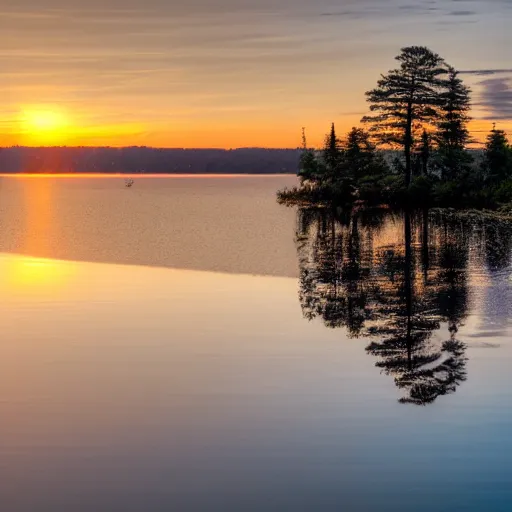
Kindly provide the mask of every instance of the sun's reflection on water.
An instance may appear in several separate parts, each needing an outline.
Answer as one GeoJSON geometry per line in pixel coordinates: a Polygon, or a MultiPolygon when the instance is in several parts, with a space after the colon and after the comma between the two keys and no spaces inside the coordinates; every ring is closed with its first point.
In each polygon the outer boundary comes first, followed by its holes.
{"type": "Polygon", "coordinates": [[[9,257],[7,256],[0,256],[0,273],[4,276],[2,289],[0,294],[40,293],[51,294],[55,292],[69,284],[75,272],[75,265],[71,262],[67,262],[49,259],[24,256],[9,257]]]}

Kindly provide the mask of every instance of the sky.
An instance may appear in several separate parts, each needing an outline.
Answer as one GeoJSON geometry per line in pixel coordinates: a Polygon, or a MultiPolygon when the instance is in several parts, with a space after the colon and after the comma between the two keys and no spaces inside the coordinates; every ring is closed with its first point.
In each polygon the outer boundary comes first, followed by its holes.
{"type": "Polygon", "coordinates": [[[379,76],[395,66],[394,58],[403,46],[427,45],[464,73],[463,77],[473,91],[473,134],[483,139],[494,123],[512,133],[512,0],[86,0],[2,0],[0,6],[0,70],[0,145],[142,145],[162,147],[298,147],[301,142],[301,129],[305,126],[309,144],[320,144],[332,121],[340,132],[350,130],[367,112],[364,92],[374,87],[379,76]]]}

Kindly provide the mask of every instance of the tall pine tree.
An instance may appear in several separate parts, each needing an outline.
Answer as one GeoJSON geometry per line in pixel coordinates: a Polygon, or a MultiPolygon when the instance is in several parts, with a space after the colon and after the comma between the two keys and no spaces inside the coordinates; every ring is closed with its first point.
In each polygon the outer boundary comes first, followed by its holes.
{"type": "Polygon", "coordinates": [[[330,132],[326,137],[323,152],[323,159],[326,169],[327,178],[334,182],[337,181],[343,177],[342,166],[342,161],[343,153],[340,140],[337,137],[334,123],[332,123],[330,132]]]}
{"type": "Polygon", "coordinates": [[[437,124],[437,131],[434,137],[438,147],[437,156],[437,163],[444,179],[454,180],[461,177],[461,173],[473,159],[465,149],[470,140],[470,136],[467,125],[470,120],[469,114],[470,106],[470,90],[459,77],[457,71],[452,67],[448,67],[448,76],[440,93],[441,104],[440,109],[441,116],[437,124]]]}
{"type": "Polygon", "coordinates": [[[377,114],[364,117],[362,121],[371,125],[370,130],[381,143],[388,144],[403,149],[405,164],[405,181],[408,186],[411,180],[412,166],[412,152],[415,134],[425,124],[435,124],[439,118],[439,108],[440,104],[439,91],[447,72],[443,59],[437,54],[425,47],[417,46],[403,48],[396,59],[400,64],[399,68],[391,70],[379,80],[376,88],[366,93],[367,100],[370,104],[370,110],[377,114]]]}
{"type": "Polygon", "coordinates": [[[488,136],[482,165],[485,177],[487,182],[492,185],[496,185],[506,179],[512,178],[512,150],[505,132],[502,130],[496,129],[494,125],[491,132],[488,136]]]}

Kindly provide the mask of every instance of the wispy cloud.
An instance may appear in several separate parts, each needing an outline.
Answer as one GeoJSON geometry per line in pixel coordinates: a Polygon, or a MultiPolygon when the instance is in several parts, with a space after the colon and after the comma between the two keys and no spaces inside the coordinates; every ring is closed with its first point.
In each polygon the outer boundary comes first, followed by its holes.
{"type": "Polygon", "coordinates": [[[464,70],[460,71],[460,74],[472,75],[481,76],[493,75],[502,74],[511,74],[512,72],[512,68],[503,68],[501,69],[484,69],[468,70],[464,70]]]}
{"type": "Polygon", "coordinates": [[[477,12],[476,11],[468,10],[456,10],[448,13],[451,16],[472,16],[477,14],[477,12]]]}
{"type": "Polygon", "coordinates": [[[484,110],[486,114],[479,118],[487,120],[512,120],[512,79],[501,77],[485,79],[478,84],[482,89],[479,100],[476,105],[484,110]]]}

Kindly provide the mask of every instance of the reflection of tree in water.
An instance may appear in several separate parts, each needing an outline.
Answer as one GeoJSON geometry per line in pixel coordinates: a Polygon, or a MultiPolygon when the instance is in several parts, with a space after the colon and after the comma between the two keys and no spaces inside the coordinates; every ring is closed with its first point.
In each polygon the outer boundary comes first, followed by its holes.
{"type": "Polygon", "coordinates": [[[470,233],[464,225],[448,225],[444,220],[406,215],[395,217],[390,215],[353,212],[347,217],[323,210],[300,210],[297,240],[300,268],[300,299],[304,314],[309,320],[320,316],[327,327],[346,327],[351,337],[364,336],[372,340],[366,350],[379,359],[375,365],[394,377],[396,385],[405,392],[402,403],[426,404],[433,402],[438,396],[454,392],[458,384],[466,379],[465,345],[457,339],[458,330],[466,315],[468,300],[467,275],[470,233]],[[400,227],[399,238],[395,229],[382,244],[375,241],[386,222],[400,227]],[[445,328],[447,323],[446,340],[440,337],[445,328]]]}
{"type": "Polygon", "coordinates": [[[396,385],[407,393],[400,401],[419,404],[432,403],[438,396],[454,392],[458,384],[465,379],[465,345],[455,338],[467,308],[467,287],[465,279],[469,247],[452,230],[450,239],[441,235],[441,241],[437,236],[429,237],[422,226],[421,254],[423,258],[423,272],[419,271],[418,246],[413,243],[413,232],[410,215],[404,214],[404,232],[403,255],[396,256],[396,246],[382,258],[383,271],[378,278],[382,283],[381,290],[387,290],[374,306],[379,312],[377,325],[368,329],[368,334],[379,339],[367,347],[368,352],[380,358],[376,365],[395,378],[396,385]],[[449,339],[439,343],[432,340],[433,334],[440,330],[442,322],[448,322],[449,339]],[[385,276],[390,274],[392,268],[393,281],[386,280],[385,276]],[[438,244],[433,243],[433,252],[429,246],[437,238],[438,244]],[[425,267],[425,256],[428,252],[428,262],[425,267]]]}
{"type": "Polygon", "coordinates": [[[487,222],[484,227],[485,253],[487,266],[490,272],[496,272],[507,268],[510,264],[512,248],[512,229],[508,223],[499,222],[487,222]]]}
{"type": "Polygon", "coordinates": [[[297,237],[300,271],[300,300],[304,316],[310,320],[318,316],[322,318],[326,326],[331,328],[347,327],[352,336],[358,336],[368,314],[368,280],[371,264],[371,239],[360,236],[359,223],[359,216],[355,215],[346,217],[322,210],[310,210],[304,209],[299,212],[299,228],[297,237]]]}

